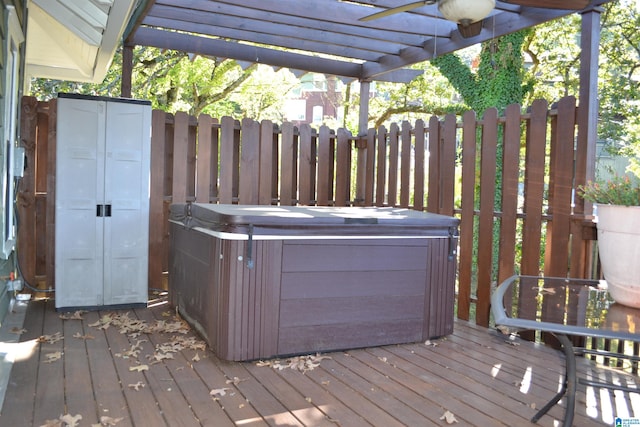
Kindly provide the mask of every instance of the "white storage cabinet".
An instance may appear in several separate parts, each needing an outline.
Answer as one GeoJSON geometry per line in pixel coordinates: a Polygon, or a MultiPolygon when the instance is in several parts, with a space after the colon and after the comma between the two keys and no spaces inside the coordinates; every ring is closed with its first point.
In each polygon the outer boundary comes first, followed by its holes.
{"type": "Polygon", "coordinates": [[[146,304],[148,299],[148,245],[151,108],[149,101],[142,101],[60,94],[57,101],[56,176],[55,195],[55,300],[57,309],[94,308],[105,306],[134,306],[146,304]]]}

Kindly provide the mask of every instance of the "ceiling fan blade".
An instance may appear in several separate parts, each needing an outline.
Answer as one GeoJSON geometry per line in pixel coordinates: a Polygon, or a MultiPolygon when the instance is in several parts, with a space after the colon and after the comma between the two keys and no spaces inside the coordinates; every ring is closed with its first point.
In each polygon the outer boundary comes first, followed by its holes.
{"type": "Polygon", "coordinates": [[[557,9],[576,10],[583,9],[589,5],[590,0],[502,0],[508,3],[523,6],[557,9]]]}
{"type": "Polygon", "coordinates": [[[436,3],[436,0],[424,0],[422,1],[413,2],[405,5],[387,9],[364,17],[359,19],[361,21],[368,21],[377,19],[399,13],[412,10],[418,8],[422,6],[436,3]]]}

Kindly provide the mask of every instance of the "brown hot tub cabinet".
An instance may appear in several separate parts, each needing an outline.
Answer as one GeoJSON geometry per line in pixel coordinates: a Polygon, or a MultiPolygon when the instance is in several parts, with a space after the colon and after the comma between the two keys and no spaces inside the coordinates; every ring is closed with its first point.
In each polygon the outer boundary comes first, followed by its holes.
{"type": "Polygon", "coordinates": [[[453,331],[454,291],[458,219],[451,217],[395,208],[353,208],[262,206],[198,204],[176,204],[171,206],[170,223],[170,300],[184,318],[198,330],[219,357],[230,360],[251,360],[259,358],[419,341],[449,334],[453,331]]]}

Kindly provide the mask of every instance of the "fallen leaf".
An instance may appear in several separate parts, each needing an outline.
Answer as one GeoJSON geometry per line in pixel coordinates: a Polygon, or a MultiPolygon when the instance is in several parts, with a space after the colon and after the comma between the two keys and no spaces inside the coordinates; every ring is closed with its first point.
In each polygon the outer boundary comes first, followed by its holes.
{"type": "Polygon", "coordinates": [[[140,389],[145,387],[145,384],[140,381],[136,382],[138,383],[132,384],[128,384],[129,389],[130,388],[132,388],[136,391],[140,391],[140,389]]]}
{"type": "Polygon", "coordinates": [[[284,360],[260,361],[255,364],[260,367],[266,366],[270,366],[274,369],[279,370],[289,369],[296,370],[303,372],[309,371],[314,369],[320,365],[320,361],[324,359],[331,359],[331,356],[324,356],[319,353],[314,355],[298,356],[284,360]]]}
{"type": "Polygon", "coordinates": [[[90,340],[95,339],[95,337],[89,334],[83,335],[79,332],[77,332],[72,336],[75,338],[86,340],[90,340]]]}
{"type": "Polygon", "coordinates": [[[246,379],[240,379],[239,377],[235,377],[232,379],[226,380],[226,384],[231,384],[238,385],[240,382],[248,380],[246,379]]]}
{"type": "Polygon", "coordinates": [[[130,367],[129,366],[129,371],[135,371],[140,372],[149,370],[149,369],[148,365],[142,364],[143,365],[138,365],[130,367]]]}
{"type": "Polygon", "coordinates": [[[162,362],[164,360],[170,359],[174,359],[174,357],[173,353],[155,353],[155,354],[147,356],[147,359],[151,360],[151,363],[154,364],[162,362]]]}
{"type": "Polygon", "coordinates": [[[44,424],[39,427],[62,427],[62,421],[59,420],[61,419],[57,419],[53,420],[46,420],[44,424]]]}
{"type": "Polygon", "coordinates": [[[62,358],[63,353],[59,351],[55,352],[46,354],[45,357],[44,363],[52,363],[62,358]]]}
{"type": "Polygon", "coordinates": [[[106,416],[102,416],[101,418],[100,416],[100,425],[105,426],[114,426],[125,418],[122,417],[116,418],[114,418],[106,416]]]}
{"type": "Polygon", "coordinates": [[[84,319],[82,315],[87,312],[82,310],[78,310],[72,313],[63,313],[59,315],[59,318],[63,320],[82,320],[84,319]]]}
{"type": "Polygon", "coordinates": [[[80,420],[82,419],[82,415],[78,414],[74,416],[73,416],[69,414],[66,414],[60,417],[60,422],[61,420],[64,424],[65,422],[68,427],[77,427],[80,420]]]}
{"type": "Polygon", "coordinates": [[[440,418],[440,420],[445,420],[447,424],[451,424],[456,423],[459,421],[455,418],[454,414],[447,410],[440,418]]]}
{"type": "Polygon", "coordinates": [[[214,396],[214,398],[218,396],[224,396],[227,394],[227,390],[232,390],[229,388],[220,388],[218,389],[212,389],[209,394],[211,395],[209,396],[214,396]]]}
{"type": "Polygon", "coordinates": [[[37,342],[42,343],[46,343],[51,344],[55,343],[64,339],[63,335],[59,332],[55,332],[57,333],[50,335],[46,335],[40,336],[37,340],[37,342]]]}
{"type": "Polygon", "coordinates": [[[198,353],[196,352],[194,356],[191,360],[195,362],[196,362],[200,361],[200,357],[198,353]]]}
{"type": "Polygon", "coordinates": [[[27,330],[23,328],[13,327],[10,329],[10,333],[20,335],[26,332],[27,332],[27,330]]]}

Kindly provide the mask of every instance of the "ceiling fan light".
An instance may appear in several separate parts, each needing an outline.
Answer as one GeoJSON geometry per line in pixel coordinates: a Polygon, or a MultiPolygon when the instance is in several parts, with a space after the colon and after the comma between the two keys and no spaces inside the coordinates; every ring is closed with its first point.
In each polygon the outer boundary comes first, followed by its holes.
{"type": "Polygon", "coordinates": [[[447,19],[454,22],[462,24],[466,22],[467,24],[479,21],[487,16],[495,6],[495,0],[438,0],[438,8],[441,14],[447,19]]]}

